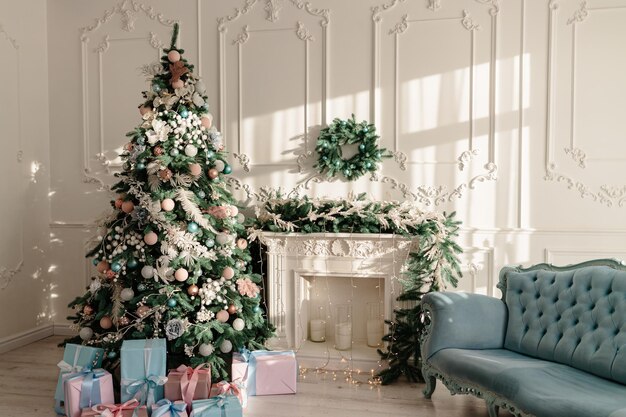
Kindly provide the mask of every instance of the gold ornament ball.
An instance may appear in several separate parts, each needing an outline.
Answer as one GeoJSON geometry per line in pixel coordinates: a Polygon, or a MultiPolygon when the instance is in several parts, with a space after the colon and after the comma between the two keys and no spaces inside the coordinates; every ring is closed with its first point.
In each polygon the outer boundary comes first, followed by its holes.
{"type": "Polygon", "coordinates": [[[227,312],[232,315],[235,314],[237,310],[235,305],[234,304],[230,304],[232,305],[229,305],[227,312]]]}
{"type": "Polygon", "coordinates": [[[214,179],[218,177],[219,173],[216,168],[212,168],[208,170],[208,175],[210,179],[214,179]]]}
{"type": "Polygon", "coordinates": [[[229,318],[229,314],[227,310],[220,310],[216,315],[217,320],[223,323],[227,322],[229,318]]]}
{"type": "Polygon", "coordinates": [[[147,315],[150,310],[151,309],[147,306],[143,305],[139,307],[138,307],[136,311],[137,315],[141,318],[142,318],[147,315]]]}
{"type": "Polygon", "coordinates": [[[199,292],[199,288],[197,285],[193,284],[187,288],[187,291],[188,295],[192,296],[196,296],[199,292]]]}
{"type": "Polygon", "coordinates": [[[231,267],[227,267],[223,269],[222,275],[223,277],[229,280],[233,278],[235,274],[235,272],[233,268],[231,267]]]}
{"type": "Polygon", "coordinates": [[[131,201],[125,201],[124,203],[123,201],[122,208],[121,206],[123,212],[129,214],[127,213],[131,213],[134,209],[134,203],[131,201]]]}
{"type": "Polygon", "coordinates": [[[192,176],[200,176],[202,172],[202,168],[200,164],[196,163],[192,163],[190,164],[189,165],[189,171],[192,176]]]}
{"type": "Polygon", "coordinates": [[[113,324],[111,318],[107,316],[103,316],[100,320],[100,327],[103,329],[107,330],[111,328],[113,324]]]}

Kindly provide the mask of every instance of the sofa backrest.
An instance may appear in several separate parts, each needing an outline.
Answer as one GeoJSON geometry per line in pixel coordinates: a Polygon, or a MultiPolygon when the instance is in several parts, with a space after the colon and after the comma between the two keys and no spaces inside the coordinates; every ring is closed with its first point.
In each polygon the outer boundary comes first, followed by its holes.
{"type": "Polygon", "coordinates": [[[501,271],[499,285],[508,310],[508,322],[504,348],[523,354],[568,365],[626,385],[626,272],[623,265],[611,260],[591,262],[560,268],[545,264],[526,269],[506,267],[501,271]],[[605,262],[608,266],[598,265],[605,262]]]}

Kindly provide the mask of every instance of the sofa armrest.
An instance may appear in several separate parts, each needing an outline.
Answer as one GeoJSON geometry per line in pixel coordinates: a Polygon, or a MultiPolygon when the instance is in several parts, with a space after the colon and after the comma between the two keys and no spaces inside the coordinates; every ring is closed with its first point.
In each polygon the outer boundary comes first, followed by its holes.
{"type": "Polygon", "coordinates": [[[424,295],[421,304],[425,312],[430,315],[430,322],[427,326],[426,332],[421,342],[421,349],[422,359],[425,361],[438,351],[445,348],[484,349],[497,349],[503,347],[506,331],[508,311],[505,304],[502,300],[478,294],[447,292],[435,292],[424,295]]]}

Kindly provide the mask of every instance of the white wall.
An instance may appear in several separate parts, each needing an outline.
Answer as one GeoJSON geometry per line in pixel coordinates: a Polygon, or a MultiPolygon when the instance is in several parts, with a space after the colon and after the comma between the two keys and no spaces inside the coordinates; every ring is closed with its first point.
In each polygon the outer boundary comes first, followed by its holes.
{"type": "MultiPolygon", "coordinates": [[[[461,241],[466,250],[463,259],[467,272],[461,288],[496,295],[497,272],[504,264],[550,262],[561,264],[597,257],[626,257],[625,183],[622,178],[626,105],[626,57],[624,53],[626,0],[506,0],[187,0],[176,2],[161,0],[49,0],[47,17],[33,17],[34,33],[13,21],[15,33],[41,37],[47,22],[50,103],[51,223],[50,284],[58,295],[47,312],[56,323],[64,323],[67,302],[83,290],[89,275],[83,247],[92,232],[87,227],[108,204],[107,188],[117,167],[113,154],[125,142],[124,134],[138,123],[137,107],[145,84],[137,68],[157,58],[158,44],[167,42],[172,20],[182,22],[181,45],[209,87],[209,101],[231,151],[241,156],[232,159],[234,184],[244,188],[238,194],[252,203],[261,186],[301,187],[309,195],[343,195],[349,190],[369,192],[377,198],[412,199],[430,209],[457,211],[464,225],[461,241]],[[320,126],[336,117],[350,116],[375,121],[382,137],[381,145],[396,152],[397,158],[385,162],[378,179],[363,178],[353,183],[318,183],[313,179],[314,145],[320,126]],[[271,6],[280,8],[272,22],[271,6]]],[[[37,97],[36,82],[32,76],[24,88],[37,97]]],[[[3,299],[23,281],[14,279],[10,287],[1,292],[3,299]]],[[[15,221],[2,222],[3,227],[15,227],[15,221]]]]}
{"type": "Polygon", "coordinates": [[[0,352],[7,344],[9,336],[26,338],[52,332],[51,301],[57,295],[55,286],[48,279],[52,263],[49,252],[49,221],[50,205],[48,197],[49,182],[48,89],[46,42],[47,25],[45,0],[35,0],[27,5],[23,2],[0,1],[0,81],[0,232],[0,352]]]}

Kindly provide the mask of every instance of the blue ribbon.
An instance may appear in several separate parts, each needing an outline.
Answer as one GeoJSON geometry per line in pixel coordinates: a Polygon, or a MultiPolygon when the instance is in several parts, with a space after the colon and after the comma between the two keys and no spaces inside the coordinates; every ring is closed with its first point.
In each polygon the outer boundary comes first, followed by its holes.
{"type": "Polygon", "coordinates": [[[256,395],[256,367],[257,357],[262,356],[294,356],[294,351],[272,351],[260,350],[251,352],[247,349],[243,348],[240,351],[241,358],[249,364],[244,379],[246,386],[249,395],[253,396],[256,395]]]}
{"type": "Polygon", "coordinates": [[[184,412],[186,411],[186,406],[188,406],[184,402],[176,404],[167,399],[163,399],[154,404],[160,408],[158,408],[152,412],[152,417],[161,417],[169,412],[171,417],[182,417],[184,412]]]}
{"type": "Polygon", "coordinates": [[[81,385],[80,403],[80,408],[84,408],[91,407],[92,405],[101,403],[100,377],[107,375],[106,371],[102,369],[92,370],[91,367],[85,367],[81,371],[70,374],[66,377],[68,381],[80,378],[83,378],[81,385]]]}
{"type": "MultiPolygon", "coordinates": [[[[150,376],[145,378],[134,380],[127,385],[126,386],[126,392],[142,404],[146,404],[149,409],[155,401],[155,395],[154,391],[157,386],[164,385],[167,379],[166,377],[150,376]]],[[[124,382],[128,383],[130,381],[122,381],[124,382]]]]}

